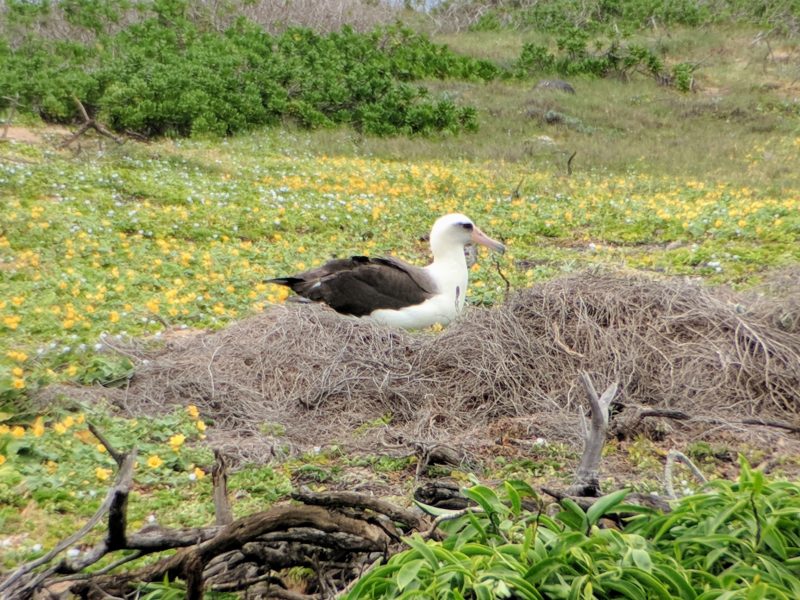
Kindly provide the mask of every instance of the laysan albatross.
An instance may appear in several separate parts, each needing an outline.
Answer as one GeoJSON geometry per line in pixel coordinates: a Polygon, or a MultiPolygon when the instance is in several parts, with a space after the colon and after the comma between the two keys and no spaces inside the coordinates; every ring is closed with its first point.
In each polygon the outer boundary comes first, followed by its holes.
{"type": "Polygon", "coordinates": [[[287,277],[271,279],[266,282],[287,286],[302,297],[327,304],[338,312],[359,317],[367,317],[388,325],[412,329],[447,323],[455,318],[464,305],[468,280],[468,269],[463,248],[470,243],[480,244],[502,253],[505,249],[503,244],[486,236],[469,218],[462,214],[449,214],[438,218],[431,231],[430,240],[433,262],[429,265],[421,268],[391,257],[372,258],[361,256],[332,260],[317,268],[287,277]]]}

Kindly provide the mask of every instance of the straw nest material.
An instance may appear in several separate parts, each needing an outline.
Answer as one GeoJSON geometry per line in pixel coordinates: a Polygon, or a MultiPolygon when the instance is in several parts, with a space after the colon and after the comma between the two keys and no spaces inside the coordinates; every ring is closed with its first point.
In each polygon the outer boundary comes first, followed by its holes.
{"type": "Polygon", "coordinates": [[[132,414],[155,412],[193,403],[219,427],[239,435],[243,444],[277,432],[286,442],[304,446],[362,439],[378,418],[389,417],[389,428],[411,440],[460,440],[500,418],[534,417],[541,427],[536,435],[576,434],[571,424],[584,400],[577,373],[586,370],[601,390],[612,381],[620,382],[619,403],[677,409],[695,415],[739,419],[746,415],[775,418],[797,424],[800,400],[800,293],[772,299],[756,295],[744,296],[686,281],[658,281],[640,276],[582,273],[521,290],[496,309],[473,308],[441,333],[412,333],[337,314],[321,306],[279,306],[218,331],[173,339],[157,350],[137,351],[139,365],[127,388],[114,399],[132,414]]]}

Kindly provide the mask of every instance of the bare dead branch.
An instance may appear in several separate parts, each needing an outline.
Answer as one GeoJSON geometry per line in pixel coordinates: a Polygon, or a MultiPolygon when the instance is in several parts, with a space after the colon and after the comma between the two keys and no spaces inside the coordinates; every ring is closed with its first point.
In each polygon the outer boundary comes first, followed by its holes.
{"type": "Polygon", "coordinates": [[[48,563],[59,554],[84,537],[103,517],[110,509],[114,502],[118,501],[118,492],[130,489],[137,453],[135,449],[125,456],[116,478],[114,486],[110,489],[101,505],[92,517],[76,532],[56,545],[53,549],[41,557],[21,566],[0,585],[0,593],[8,594],[11,589],[16,593],[23,593],[38,585],[38,581],[32,586],[23,582],[24,577],[38,567],[48,563]]]}
{"type": "Polygon", "coordinates": [[[124,139],[118,137],[112,133],[102,124],[95,119],[90,117],[83,103],[75,96],[72,97],[84,122],[78,130],[78,131],[62,142],[57,147],[61,149],[68,147],[90,129],[93,129],[102,136],[110,138],[118,144],[124,143],[124,139]]]}
{"type": "Polygon", "coordinates": [[[437,516],[433,521],[431,526],[427,531],[422,534],[422,537],[426,539],[431,538],[435,533],[438,527],[442,523],[458,519],[468,514],[482,514],[485,512],[482,508],[475,506],[470,506],[463,509],[437,516]]]}
{"type": "Polygon", "coordinates": [[[306,504],[330,507],[342,507],[365,508],[377,513],[382,514],[397,522],[402,523],[413,529],[420,530],[424,525],[423,520],[409,510],[402,509],[384,500],[363,494],[352,492],[336,492],[314,493],[306,489],[303,489],[292,493],[292,498],[306,504]]]}
{"type": "Polygon", "coordinates": [[[227,485],[227,463],[225,457],[219,449],[215,448],[214,451],[215,461],[211,471],[213,487],[213,496],[215,511],[216,524],[221,526],[230,524],[233,520],[233,518],[228,496],[227,485]]]}
{"type": "Polygon", "coordinates": [[[677,498],[674,488],[673,481],[673,471],[676,461],[681,462],[686,465],[695,477],[703,484],[707,482],[706,478],[693,462],[684,453],[674,450],[668,452],[666,461],[664,475],[666,495],[671,499],[677,498]]]}
{"type": "Polygon", "coordinates": [[[570,175],[572,174],[572,162],[575,157],[577,153],[577,151],[573,151],[573,152],[569,157],[567,161],[567,174],[570,175]]]}
{"type": "Polygon", "coordinates": [[[126,454],[117,451],[97,428],[93,423],[87,421],[87,426],[89,430],[100,442],[121,469],[126,454]]]}
{"type": "Polygon", "coordinates": [[[618,383],[614,382],[603,392],[602,396],[598,396],[590,377],[585,371],[580,371],[580,377],[586,391],[591,411],[591,426],[586,434],[584,449],[574,482],[567,492],[570,496],[586,496],[595,497],[600,495],[599,474],[599,466],[609,424],[609,408],[617,392],[618,383]]]}

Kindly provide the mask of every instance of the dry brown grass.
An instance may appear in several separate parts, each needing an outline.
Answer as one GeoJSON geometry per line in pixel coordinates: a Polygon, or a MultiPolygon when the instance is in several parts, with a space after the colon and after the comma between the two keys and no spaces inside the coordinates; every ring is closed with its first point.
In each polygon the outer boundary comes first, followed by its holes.
{"type": "Polygon", "coordinates": [[[478,431],[500,420],[526,419],[536,423],[536,434],[573,442],[583,393],[576,374],[588,370],[599,387],[617,380],[620,384],[619,402],[681,410],[700,417],[737,420],[754,414],[798,424],[800,405],[800,310],[796,292],[774,299],[754,294],[747,296],[683,281],[656,281],[645,277],[599,273],[583,273],[522,290],[497,309],[472,309],[441,334],[411,333],[340,315],[318,306],[281,306],[216,332],[175,338],[159,349],[127,348],[140,362],[129,387],[114,394],[112,400],[131,414],[153,413],[193,402],[214,421],[217,430],[230,432],[241,456],[253,458],[273,443],[306,447],[334,442],[377,448],[386,432],[405,439],[470,444],[478,431]],[[392,415],[388,429],[363,426],[386,415],[392,415]]]}

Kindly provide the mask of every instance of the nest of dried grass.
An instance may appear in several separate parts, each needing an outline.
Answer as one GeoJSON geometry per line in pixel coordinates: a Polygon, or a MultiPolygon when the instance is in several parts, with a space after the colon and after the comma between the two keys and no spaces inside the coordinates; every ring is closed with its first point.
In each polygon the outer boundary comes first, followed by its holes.
{"type": "Polygon", "coordinates": [[[735,419],[749,414],[797,422],[800,398],[800,293],[781,297],[745,296],[684,281],[658,281],[640,276],[582,273],[521,290],[495,309],[472,309],[441,334],[411,333],[340,315],[319,306],[279,306],[218,331],[172,340],[159,350],[138,351],[139,366],[127,389],[114,399],[132,414],[151,413],[192,402],[220,428],[239,435],[240,453],[277,431],[284,440],[302,446],[367,439],[364,425],[390,414],[390,428],[407,439],[441,440],[466,439],[477,429],[502,418],[535,417],[538,435],[575,438],[574,427],[565,427],[583,403],[577,372],[588,371],[599,387],[619,381],[621,403],[680,409],[693,415],[735,419]]]}

